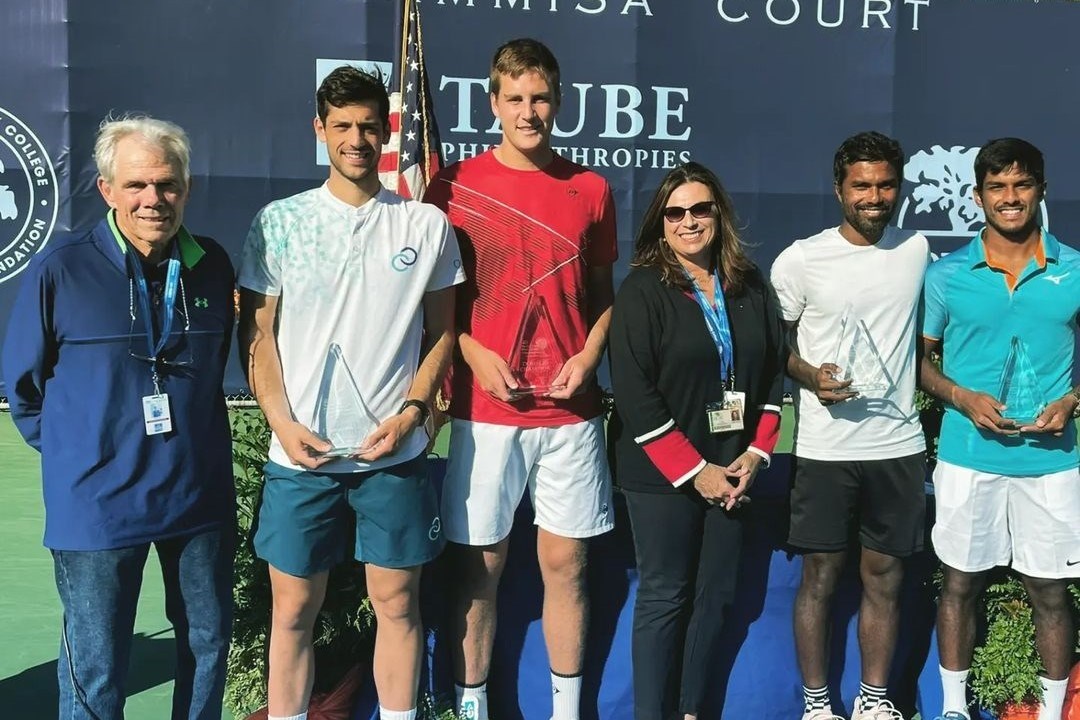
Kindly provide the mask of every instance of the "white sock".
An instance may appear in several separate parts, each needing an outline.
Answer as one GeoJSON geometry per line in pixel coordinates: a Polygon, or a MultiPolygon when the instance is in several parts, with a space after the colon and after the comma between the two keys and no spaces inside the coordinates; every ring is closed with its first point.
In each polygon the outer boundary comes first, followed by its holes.
{"type": "Polygon", "coordinates": [[[553,711],[552,720],[579,720],[581,687],[582,687],[582,675],[564,676],[551,671],[553,711]]]}
{"type": "Polygon", "coordinates": [[[307,720],[308,714],[306,710],[301,713],[296,715],[288,716],[271,716],[269,714],[267,720],[307,720]]]}
{"type": "Polygon", "coordinates": [[[409,710],[401,711],[395,711],[384,709],[380,703],[379,710],[379,714],[380,720],[416,720],[417,710],[415,707],[409,710]]]}
{"type": "Polygon", "coordinates": [[[1040,682],[1043,692],[1043,701],[1040,709],[1039,720],[1060,720],[1063,711],[1068,679],[1053,680],[1040,676],[1040,682]]]}
{"type": "Polygon", "coordinates": [[[951,671],[939,665],[939,669],[943,691],[943,705],[942,714],[949,712],[961,713],[965,718],[970,718],[966,693],[967,681],[970,670],[951,671]]]}
{"type": "Polygon", "coordinates": [[[462,720],[488,720],[487,705],[486,682],[473,686],[465,686],[455,683],[455,706],[458,717],[462,720]]]}

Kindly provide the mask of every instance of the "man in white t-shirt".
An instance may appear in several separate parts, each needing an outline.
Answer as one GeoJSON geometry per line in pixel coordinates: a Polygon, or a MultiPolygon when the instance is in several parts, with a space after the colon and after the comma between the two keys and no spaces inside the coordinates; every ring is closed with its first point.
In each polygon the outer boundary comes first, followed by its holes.
{"type": "Polygon", "coordinates": [[[382,147],[389,137],[389,100],[381,80],[348,66],[328,74],[317,92],[316,136],[328,147],[330,179],[320,187],[269,204],[257,214],[244,247],[238,282],[241,288],[241,350],[250,385],[274,432],[255,538],[256,554],[269,562],[273,599],[269,660],[268,712],[271,719],[306,719],[313,678],[312,631],[323,600],[330,568],[351,556],[366,563],[367,589],[378,623],[373,667],[382,720],[414,720],[423,640],[418,601],[421,567],[439,553],[444,545],[436,495],[427,475],[425,427],[433,397],[449,365],[453,344],[454,286],[464,280],[455,236],[446,216],[434,207],[402,198],[381,187],[377,172],[382,147]]]}
{"type": "Polygon", "coordinates": [[[796,242],[782,252],[772,267],[772,280],[793,339],[787,373],[801,385],[796,400],[795,476],[791,495],[790,544],[803,551],[803,574],[795,605],[795,636],[805,698],[804,720],[832,720],[827,661],[832,596],[846,559],[852,533],[857,529],[861,548],[860,567],[863,589],[859,625],[863,678],[851,720],[890,720],[903,717],[884,696],[898,630],[898,597],[903,574],[902,559],[922,549],[924,534],[925,442],[915,405],[917,312],[923,276],[930,259],[926,237],[891,226],[905,161],[899,143],[877,132],[864,132],[845,140],[834,157],[834,188],[844,216],[840,226],[796,242]]]}

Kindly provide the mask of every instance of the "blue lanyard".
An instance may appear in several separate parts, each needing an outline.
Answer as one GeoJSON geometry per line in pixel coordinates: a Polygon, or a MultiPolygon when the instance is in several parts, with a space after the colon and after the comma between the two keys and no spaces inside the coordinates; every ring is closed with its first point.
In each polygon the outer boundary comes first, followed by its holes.
{"type": "Polygon", "coordinates": [[[733,367],[733,343],[722,290],[720,281],[715,270],[713,274],[714,305],[710,304],[701,290],[690,277],[695,298],[703,313],[707,327],[720,355],[721,365],[721,378],[726,384],[731,378],[733,367]]]}
{"type": "Polygon", "coordinates": [[[128,253],[132,270],[134,285],[144,319],[149,359],[156,364],[157,358],[168,342],[172,331],[174,312],[180,274],[180,263],[178,249],[174,242],[172,255],[169,259],[162,302],[162,318],[160,338],[155,342],[148,285],[141,266],[141,262],[134,252],[128,253]]]}

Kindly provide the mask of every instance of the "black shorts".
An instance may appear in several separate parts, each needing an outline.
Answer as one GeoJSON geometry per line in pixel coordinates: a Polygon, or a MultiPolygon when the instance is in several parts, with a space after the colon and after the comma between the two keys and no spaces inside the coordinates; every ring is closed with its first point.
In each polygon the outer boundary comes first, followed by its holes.
{"type": "Polygon", "coordinates": [[[794,547],[811,551],[840,551],[847,548],[857,527],[860,544],[864,547],[891,556],[906,557],[922,550],[925,536],[925,488],[926,472],[925,453],[903,457],[870,461],[824,461],[796,458],[790,499],[791,511],[789,542],[794,547]]]}

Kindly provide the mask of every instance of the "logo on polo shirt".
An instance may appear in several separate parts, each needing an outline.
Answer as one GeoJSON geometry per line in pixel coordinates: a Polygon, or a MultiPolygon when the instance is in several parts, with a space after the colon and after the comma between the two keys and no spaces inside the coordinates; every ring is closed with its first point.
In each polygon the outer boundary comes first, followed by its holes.
{"type": "MultiPolygon", "coordinates": [[[[974,200],[975,173],[974,161],[979,151],[979,147],[953,146],[947,149],[940,145],[934,145],[928,150],[920,150],[910,157],[904,167],[904,179],[903,198],[897,214],[897,225],[902,228],[916,230],[932,241],[932,245],[948,244],[947,250],[955,249],[957,240],[966,242],[985,224],[985,216],[974,200]]],[[[1040,204],[1040,222],[1042,227],[1049,229],[1047,207],[1044,199],[1040,204]]]]}
{"type": "Polygon", "coordinates": [[[32,258],[47,242],[55,225],[58,202],[58,189],[53,165],[42,143],[27,125],[3,108],[0,108],[0,283],[7,281],[23,270],[32,258]]]}
{"type": "Polygon", "coordinates": [[[194,297],[194,307],[202,309],[207,309],[209,305],[208,304],[208,299],[204,297],[194,297]]]}
{"type": "Polygon", "coordinates": [[[418,260],[418,253],[416,249],[407,246],[392,257],[391,264],[394,270],[400,272],[404,272],[411,268],[418,260]]]}
{"type": "Polygon", "coordinates": [[[1058,275],[1044,275],[1043,278],[1045,280],[1053,283],[1056,285],[1060,286],[1061,282],[1070,275],[1070,272],[1066,272],[1058,275]]]}

